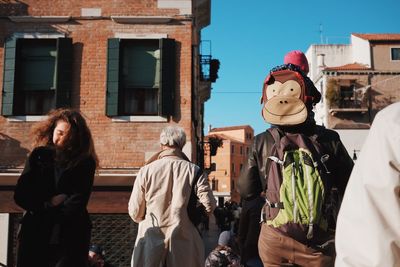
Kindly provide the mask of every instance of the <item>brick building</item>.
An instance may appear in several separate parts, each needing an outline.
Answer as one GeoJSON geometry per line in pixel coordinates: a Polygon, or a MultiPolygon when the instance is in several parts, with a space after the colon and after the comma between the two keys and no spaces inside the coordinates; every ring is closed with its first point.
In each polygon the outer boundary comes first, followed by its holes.
{"type": "Polygon", "coordinates": [[[247,159],[254,136],[254,131],[251,126],[247,125],[241,126],[232,126],[228,127],[212,128],[205,138],[216,137],[222,140],[223,142],[222,146],[218,148],[215,156],[211,156],[209,150],[206,148],[204,153],[206,165],[210,167],[211,171],[209,177],[214,194],[218,199],[218,203],[230,200],[240,203],[240,196],[236,189],[236,185],[242,169],[247,159]]]}
{"type": "Polygon", "coordinates": [[[195,162],[202,164],[203,117],[204,103],[210,96],[212,78],[207,71],[212,55],[200,55],[201,29],[210,24],[210,0],[185,0],[111,1],[105,0],[89,1],[67,0],[38,1],[34,0],[18,1],[0,1],[0,81],[2,93],[0,97],[0,236],[0,263],[13,266],[15,224],[21,211],[12,201],[13,188],[22,169],[27,154],[32,149],[30,131],[32,125],[53,108],[68,106],[78,109],[84,114],[92,131],[96,148],[100,161],[100,167],[95,178],[95,189],[89,203],[89,210],[95,221],[93,239],[102,242],[115,264],[125,266],[129,260],[134,238],[126,233],[133,232],[135,227],[127,216],[127,203],[136,173],[148,158],[159,149],[158,141],[160,130],[168,124],[178,124],[185,129],[188,141],[183,151],[195,162]]]}

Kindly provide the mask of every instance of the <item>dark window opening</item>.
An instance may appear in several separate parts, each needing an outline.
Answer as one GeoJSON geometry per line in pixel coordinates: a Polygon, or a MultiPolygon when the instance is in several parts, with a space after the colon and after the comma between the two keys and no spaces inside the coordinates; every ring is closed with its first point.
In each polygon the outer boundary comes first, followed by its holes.
{"type": "Polygon", "coordinates": [[[121,43],[121,81],[122,81],[121,85],[120,114],[125,115],[158,115],[158,110],[159,96],[158,92],[160,83],[160,58],[159,39],[153,40],[123,40],[121,43]]]}
{"type": "Polygon", "coordinates": [[[55,107],[56,71],[56,66],[57,48],[55,39],[20,39],[17,44],[16,59],[15,86],[14,103],[14,115],[38,115],[45,114],[55,107]]]}
{"type": "Polygon", "coordinates": [[[71,38],[64,38],[44,39],[34,38],[30,39],[10,37],[5,40],[4,51],[3,79],[2,102],[2,107],[1,111],[3,116],[24,115],[44,115],[52,109],[60,107],[69,107],[71,102],[70,93],[72,89],[72,75],[73,47],[71,38]]]}
{"type": "Polygon", "coordinates": [[[354,86],[352,85],[350,86],[340,86],[340,99],[341,99],[340,103],[340,107],[343,108],[349,108],[354,107],[354,86]]]}
{"type": "Polygon", "coordinates": [[[163,116],[169,116],[174,114],[176,81],[176,72],[175,67],[176,63],[175,41],[171,39],[126,39],[110,38],[108,42],[107,67],[107,84],[106,115],[111,116],[129,115],[152,116],[156,115],[163,116]]]}
{"type": "Polygon", "coordinates": [[[218,189],[218,181],[215,177],[211,180],[211,184],[212,190],[217,191],[218,189]]]}
{"type": "Polygon", "coordinates": [[[400,48],[391,48],[391,60],[400,60],[400,48]]]}

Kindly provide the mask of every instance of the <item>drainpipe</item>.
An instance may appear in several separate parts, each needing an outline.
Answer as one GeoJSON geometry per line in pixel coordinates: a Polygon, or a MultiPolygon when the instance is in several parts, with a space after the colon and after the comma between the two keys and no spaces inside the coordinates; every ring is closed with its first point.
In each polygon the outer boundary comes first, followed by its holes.
{"type": "Polygon", "coordinates": [[[372,89],[371,87],[373,74],[371,73],[368,74],[368,79],[367,84],[368,82],[368,89],[369,87],[367,94],[368,92],[368,110],[369,122],[371,125],[372,121],[372,95],[371,91],[372,89]]]}

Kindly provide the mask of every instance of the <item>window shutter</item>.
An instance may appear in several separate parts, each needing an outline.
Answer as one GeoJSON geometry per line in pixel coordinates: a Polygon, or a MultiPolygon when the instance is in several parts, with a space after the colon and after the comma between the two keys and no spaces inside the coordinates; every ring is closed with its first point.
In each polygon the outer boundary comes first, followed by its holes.
{"type": "Polygon", "coordinates": [[[172,39],[160,39],[161,61],[160,89],[161,102],[159,100],[159,111],[161,111],[161,116],[168,116],[174,114],[175,98],[176,69],[175,59],[176,59],[175,45],[175,41],[172,39]]]}
{"type": "Polygon", "coordinates": [[[17,38],[10,38],[5,41],[4,71],[3,74],[3,83],[2,106],[2,115],[6,116],[9,115],[13,115],[13,107],[14,85],[15,72],[16,52],[16,48],[17,38]]]}
{"type": "Polygon", "coordinates": [[[56,108],[65,107],[71,107],[71,100],[72,78],[72,65],[73,59],[72,55],[73,51],[72,40],[71,38],[58,38],[57,40],[56,79],[56,108]]]}
{"type": "Polygon", "coordinates": [[[107,67],[107,81],[106,104],[106,116],[114,116],[118,115],[118,110],[119,88],[119,75],[120,43],[120,39],[116,38],[108,39],[107,67]]]}

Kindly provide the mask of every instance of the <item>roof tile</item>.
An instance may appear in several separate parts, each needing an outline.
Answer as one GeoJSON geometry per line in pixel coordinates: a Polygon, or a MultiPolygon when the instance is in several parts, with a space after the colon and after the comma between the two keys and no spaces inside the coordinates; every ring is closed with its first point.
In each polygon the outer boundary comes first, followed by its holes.
{"type": "Polygon", "coordinates": [[[360,38],[365,40],[372,41],[400,41],[400,34],[398,33],[388,33],[372,34],[368,34],[352,33],[352,35],[360,38]]]}
{"type": "Polygon", "coordinates": [[[341,66],[329,67],[324,68],[324,70],[338,70],[336,71],[345,70],[370,70],[370,68],[365,65],[357,63],[349,63],[351,64],[346,64],[341,66]]]}

